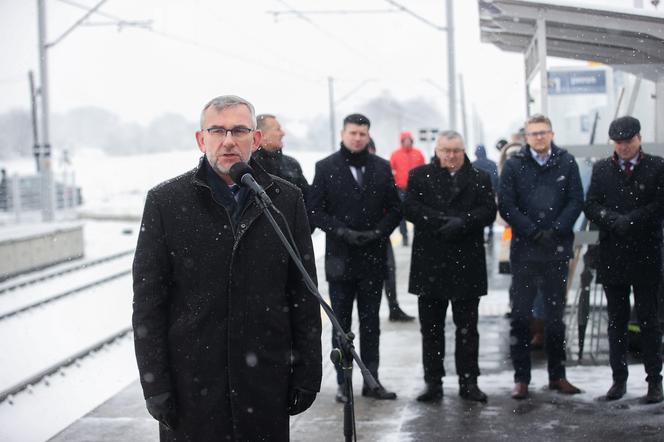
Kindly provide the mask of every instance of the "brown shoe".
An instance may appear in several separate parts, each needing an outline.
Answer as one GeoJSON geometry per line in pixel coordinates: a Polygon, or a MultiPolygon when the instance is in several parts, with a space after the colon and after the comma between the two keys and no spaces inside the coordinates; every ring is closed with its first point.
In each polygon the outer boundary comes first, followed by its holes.
{"type": "Polygon", "coordinates": [[[562,379],[554,380],[549,382],[549,389],[558,391],[563,394],[572,395],[581,393],[581,390],[572,384],[565,378],[560,378],[562,379]]]}
{"type": "Polygon", "coordinates": [[[511,397],[514,399],[519,400],[526,399],[529,395],[528,388],[528,384],[524,383],[520,383],[518,382],[516,383],[515,383],[514,387],[511,393],[511,397]]]}

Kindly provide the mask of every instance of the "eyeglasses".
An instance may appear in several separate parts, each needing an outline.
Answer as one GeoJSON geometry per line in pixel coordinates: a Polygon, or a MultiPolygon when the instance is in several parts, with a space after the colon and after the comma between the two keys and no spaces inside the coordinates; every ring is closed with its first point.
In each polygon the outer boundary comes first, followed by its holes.
{"type": "Polygon", "coordinates": [[[525,135],[529,137],[538,138],[543,137],[551,133],[553,131],[549,130],[545,130],[547,131],[530,132],[526,132],[525,135]]]}
{"type": "Polygon", "coordinates": [[[437,149],[437,152],[439,152],[442,154],[449,154],[454,155],[464,153],[464,150],[462,149],[451,149],[443,148],[441,149],[437,149]]]}
{"type": "Polygon", "coordinates": [[[220,126],[214,126],[209,128],[203,129],[205,131],[211,136],[215,138],[223,139],[227,138],[229,131],[234,139],[242,139],[247,137],[254,130],[243,126],[237,126],[230,129],[225,128],[220,126]]]}

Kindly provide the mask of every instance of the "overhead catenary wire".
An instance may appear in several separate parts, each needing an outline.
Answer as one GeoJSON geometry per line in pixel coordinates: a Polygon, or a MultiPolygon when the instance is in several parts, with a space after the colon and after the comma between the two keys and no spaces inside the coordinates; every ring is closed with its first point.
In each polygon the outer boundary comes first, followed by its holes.
{"type": "MultiPolygon", "coordinates": [[[[190,38],[172,33],[159,30],[152,27],[138,26],[138,29],[151,33],[160,37],[198,48],[207,51],[223,55],[252,65],[259,66],[268,70],[272,73],[276,71],[312,82],[318,82],[323,81],[324,77],[320,76],[305,75],[302,71],[297,71],[266,63],[258,59],[248,56],[224,50],[211,44],[206,44],[190,38]]],[[[133,23],[122,18],[99,10],[95,10],[94,14],[119,23],[133,23]]],[[[72,0],[57,0],[60,2],[84,10],[89,11],[90,7],[72,0]]]]}

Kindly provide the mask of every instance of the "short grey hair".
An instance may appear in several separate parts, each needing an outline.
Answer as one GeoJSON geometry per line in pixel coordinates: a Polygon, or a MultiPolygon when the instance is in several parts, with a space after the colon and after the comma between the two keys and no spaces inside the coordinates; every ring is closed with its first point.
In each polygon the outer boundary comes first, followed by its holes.
{"type": "Polygon", "coordinates": [[[272,114],[270,114],[264,113],[266,114],[261,114],[256,117],[257,125],[257,129],[262,130],[267,126],[267,121],[265,120],[271,119],[275,119],[276,121],[276,116],[272,114]]]}
{"type": "Polygon", "coordinates": [[[460,139],[465,149],[465,142],[462,135],[458,132],[454,130],[447,130],[440,132],[440,133],[438,137],[439,141],[441,138],[450,139],[460,139]]]}
{"type": "Polygon", "coordinates": [[[224,109],[240,105],[244,105],[250,110],[252,129],[256,129],[256,119],[254,106],[248,101],[238,96],[232,95],[224,95],[213,98],[205,105],[201,113],[200,120],[200,126],[201,130],[204,129],[205,113],[210,107],[214,107],[215,110],[220,111],[224,110],[224,109]]]}

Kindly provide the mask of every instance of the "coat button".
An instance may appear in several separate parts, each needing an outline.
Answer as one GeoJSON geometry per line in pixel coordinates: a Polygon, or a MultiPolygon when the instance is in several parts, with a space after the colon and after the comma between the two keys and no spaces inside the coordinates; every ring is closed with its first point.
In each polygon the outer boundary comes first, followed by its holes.
{"type": "Polygon", "coordinates": [[[243,223],[240,225],[241,229],[244,229],[246,226],[247,225],[243,223]]]}
{"type": "Polygon", "coordinates": [[[280,193],[280,189],[278,188],[276,188],[275,191],[276,194],[279,194],[280,193]]]}

